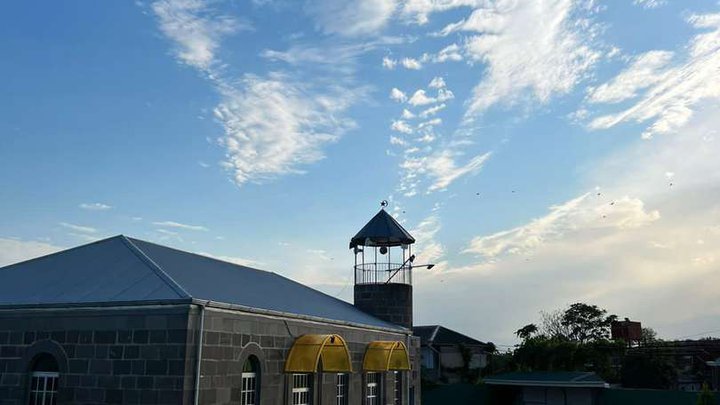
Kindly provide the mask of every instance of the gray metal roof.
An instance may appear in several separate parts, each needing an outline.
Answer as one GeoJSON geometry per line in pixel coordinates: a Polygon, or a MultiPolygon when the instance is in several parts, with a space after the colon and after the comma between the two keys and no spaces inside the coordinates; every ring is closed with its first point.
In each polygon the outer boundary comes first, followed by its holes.
{"type": "Polygon", "coordinates": [[[415,243],[415,239],[389,214],[383,208],[351,239],[349,248],[353,248],[357,246],[397,246],[415,243]]]}
{"type": "Polygon", "coordinates": [[[275,312],[399,330],[403,328],[364,313],[352,305],[274,273],[246,267],[120,235],[46,256],[0,268],[0,307],[94,304],[108,304],[154,302],[189,302],[194,299],[275,312]]]}

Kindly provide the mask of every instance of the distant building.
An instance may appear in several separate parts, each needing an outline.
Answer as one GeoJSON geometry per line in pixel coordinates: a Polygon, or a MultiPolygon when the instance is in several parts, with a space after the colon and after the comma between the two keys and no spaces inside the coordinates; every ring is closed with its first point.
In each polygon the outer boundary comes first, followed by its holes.
{"type": "Polygon", "coordinates": [[[642,337],[642,327],[640,322],[632,321],[626,318],[622,321],[613,321],[611,324],[611,336],[613,340],[622,340],[630,344],[639,342],[642,337]]]}
{"type": "Polygon", "coordinates": [[[682,391],[699,391],[705,381],[714,390],[720,390],[720,361],[720,339],[702,339],[700,340],[666,341],[661,341],[644,344],[630,349],[627,355],[639,354],[663,358],[673,365],[677,374],[676,378],[671,388],[682,391]]]}
{"type": "Polygon", "coordinates": [[[424,378],[430,381],[445,383],[461,383],[463,370],[478,370],[486,367],[488,361],[487,344],[452,330],[439,325],[430,325],[428,326],[417,326],[413,328],[414,335],[420,338],[421,352],[421,362],[424,378]]]}
{"type": "Polygon", "coordinates": [[[573,405],[590,405],[597,404],[602,390],[609,387],[608,383],[592,372],[512,372],[495,375],[484,379],[484,383],[490,386],[510,391],[512,400],[506,403],[529,405],[550,405],[554,404],[573,405]]]}
{"type": "Polygon", "coordinates": [[[349,405],[419,404],[419,339],[412,337],[412,301],[410,245],[415,240],[383,210],[353,239],[356,279],[356,307],[274,273],[249,268],[120,235],[0,269],[0,404],[87,404],[92,403],[292,405],[326,404],[349,405]],[[409,260],[396,265],[389,261],[389,249],[398,247],[409,260]],[[407,294],[399,299],[392,295],[399,289],[407,294]],[[366,256],[364,250],[381,253],[366,256]],[[369,295],[379,300],[370,303],[369,295]]]}

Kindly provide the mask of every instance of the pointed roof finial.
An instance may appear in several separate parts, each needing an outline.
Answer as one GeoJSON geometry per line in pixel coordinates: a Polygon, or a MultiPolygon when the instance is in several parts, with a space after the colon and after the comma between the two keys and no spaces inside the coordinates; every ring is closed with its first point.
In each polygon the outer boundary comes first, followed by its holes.
{"type": "Polygon", "coordinates": [[[381,208],[381,209],[385,209],[389,204],[387,200],[383,200],[380,202],[381,208]]]}

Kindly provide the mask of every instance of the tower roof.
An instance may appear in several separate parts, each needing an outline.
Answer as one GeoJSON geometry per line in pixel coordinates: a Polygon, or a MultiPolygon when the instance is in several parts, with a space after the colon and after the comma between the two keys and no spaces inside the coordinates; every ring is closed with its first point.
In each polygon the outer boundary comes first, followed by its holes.
{"type": "Polygon", "coordinates": [[[396,246],[415,243],[415,239],[390,215],[383,208],[350,240],[350,249],[359,245],[366,246],[396,246]]]}

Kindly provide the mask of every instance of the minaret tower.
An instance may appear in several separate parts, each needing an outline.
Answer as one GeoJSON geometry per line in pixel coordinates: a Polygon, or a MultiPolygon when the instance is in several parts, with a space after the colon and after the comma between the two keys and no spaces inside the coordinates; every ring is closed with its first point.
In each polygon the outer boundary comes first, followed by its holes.
{"type": "Polygon", "coordinates": [[[387,202],[383,200],[381,210],[351,239],[350,245],[355,257],[355,266],[354,305],[361,310],[389,322],[408,328],[413,327],[412,270],[414,258],[411,246],[416,241],[385,209],[387,202]]]}

